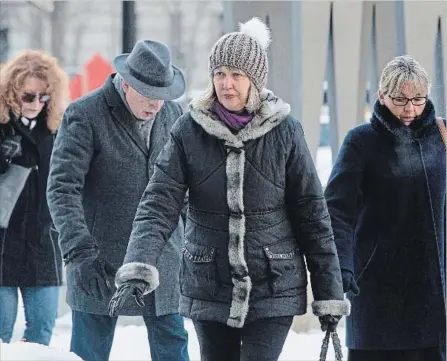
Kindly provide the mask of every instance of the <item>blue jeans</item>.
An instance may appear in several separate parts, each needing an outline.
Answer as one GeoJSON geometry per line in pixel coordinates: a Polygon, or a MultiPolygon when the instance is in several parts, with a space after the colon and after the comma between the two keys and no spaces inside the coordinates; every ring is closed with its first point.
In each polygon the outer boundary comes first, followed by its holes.
{"type": "MultiPolygon", "coordinates": [[[[98,315],[76,311],[72,311],[72,334],[70,351],[75,353],[85,361],[108,361],[113,341],[117,319],[117,317],[111,317],[104,315],[98,315]]],[[[177,314],[172,314],[158,317],[152,316],[143,316],[147,330],[152,361],[189,361],[187,348],[188,344],[188,334],[184,327],[183,318],[177,314]]]]}
{"type": "MultiPolygon", "coordinates": [[[[53,286],[49,287],[28,287],[20,288],[23,300],[26,323],[26,327],[23,337],[26,341],[47,345],[50,343],[53,330],[57,316],[59,292],[59,287],[53,286]]],[[[18,306],[18,287],[0,287],[0,338],[6,343],[10,342],[17,316],[18,306]]]]}

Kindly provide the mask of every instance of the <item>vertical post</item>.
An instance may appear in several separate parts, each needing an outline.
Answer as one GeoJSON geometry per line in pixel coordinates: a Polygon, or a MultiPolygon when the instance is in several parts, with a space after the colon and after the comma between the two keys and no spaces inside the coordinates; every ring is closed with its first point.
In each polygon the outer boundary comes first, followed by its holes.
{"type": "Polygon", "coordinates": [[[370,67],[369,82],[370,83],[369,90],[369,95],[368,104],[371,110],[377,98],[377,94],[379,79],[379,71],[378,73],[379,65],[378,57],[377,38],[377,21],[376,4],[373,5],[372,20],[371,47],[372,63],[370,67]]]}
{"type": "Polygon", "coordinates": [[[135,6],[135,2],[126,0],[127,1],[122,1],[122,53],[130,53],[136,41],[136,23],[135,6]]]}
{"type": "MultiPolygon", "coordinates": [[[[268,76],[267,87],[275,92],[273,76],[273,71],[269,71],[268,76]]],[[[267,50],[268,64],[269,69],[272,70],[273,68],[273,57],[271,48],[270,46],[267,50]]],[[[265,17],[265,23],[269,30],[272,32],[271,23],[269,14],[268,13],[265,17]]],[[[272,33],[272,37],[273,39],[273,35],[272,33]]]]}
{"type": "Polygon", "coordinates": [[[331,4],[330,17],[329,37],[328,46],[328,53],[326,74],[327,84],[327,96],[329,111],[329,124],[330,140],[332,156],[332,164],[336,163],[335,162],[339,147],[339,134],[337,105],[336,82],[335,75],[334,52],[334,42],[333,19],[333,4],[331,4]]]}
{"type": "Polygon", "coordinates": [[[292,37],[291,51],[292,53],[292,87],[293,91],[292,100],[292,111],[296,118],[301,120],[302,118],[302,57],[301,53],[302,45],[301,17],[301,4],[298,0],[291,3],[292,19],[292,37]]]}
{"type": "Polygon", "coordinates": [[[8,13],[6,7],[6,5],[2,3],[0,3],[0,17],[1,21],[0,26],[0,64],[4,63],[6,62],[8,58],[9,46],[9,39],[8,35],[9,30],[8,26],[9,22],[8,13]]]}
{"type": "Polygon", "coordinates": [[[8,32],[9,28],[0,28],[0,64],[4,63],[7,61],[8,57],[9,47],[8,32]]]}
{"type": "Polygon", "coordinates": [[[233,6],[233,2],[231,1],[223,1],[223,32],[221,35],[237,30],[235,28],[235,24],[233,12],[234,11],[233,6]]]}
{"type": "Polygon", "coordinates": [[[398,54],[395,55],[404,55],[406,52],[405,31],[404,10],[404,2],[402,1],[395,1],[396,11],[396,22],[397,47],[396,47],[398,54]]]}
{"type": "Polygon", "coordinates": [[[444,62],[443,57],[443,46],[445,46],[445,40],[443,43],[442,34],[442,29],[441,18],[439,17],[438,19],[436,39],[435,58],[435,73],[432,90],[432,99],[435,105],[436,113],[444,117],[446,113],[447,108],[447,104],[445,104],[445,86],[443,86],[444,75],[444,71],[447,71],[443,67],[444,62]]]}

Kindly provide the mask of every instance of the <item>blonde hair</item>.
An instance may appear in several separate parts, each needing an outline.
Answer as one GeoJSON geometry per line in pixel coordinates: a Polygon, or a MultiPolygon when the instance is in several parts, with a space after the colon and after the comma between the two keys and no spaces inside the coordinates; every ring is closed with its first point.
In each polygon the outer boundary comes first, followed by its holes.
{"type": "MultiPolygon", "coordinates": [[[[193,101],[193,104],[198,107],[204,109],[211,109],[213,103],[217,98],[216,92],[214,86],[212,78],[211,77],[203,94],[193,101]]],[[[261,106],[260,93],[250,80],[250,86],[246,104],[245,105],[245,109],[250,113],[255,113],[259,110],[261,106]]],[[[234,68],[228,67],[232,70],[234,68]]]]}
{"type": "Polygon", "coordinates": [[[0,68],[0,123],[6,123],[10,121],[10,111],[18,118],[21,112],[21,93],[26,77],[35,77],[43,81],[47,84],[46,94],[50,95],[50,99],[46,106],[46,119],[47,127],[52,133],[56,132],[59,127],[63,113],[68,103],[68,87],[69,81],[67,75],[59,65],[57,59],[43,52],[35,50],[27,50],[12,59],[0,68]]]}
{"type": "Polygon", "coordinates": [[[383,70],[381,76],[379,83],[379,91],[386,95],[393,96],[398,96],[403,85],[407,82],[412,82],[416,88],[421,88],[429,94],[431,85],[426,71],[415,59],[408,55],[405,55],[396,57],[389,62],[387,64],[383,70]]]}

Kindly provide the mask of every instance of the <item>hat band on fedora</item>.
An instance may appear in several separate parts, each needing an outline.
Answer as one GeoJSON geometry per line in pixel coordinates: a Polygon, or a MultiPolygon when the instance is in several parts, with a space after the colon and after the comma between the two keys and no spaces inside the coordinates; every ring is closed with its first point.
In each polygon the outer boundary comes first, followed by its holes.
{"type": "Polygon", "coordinates": [[[129,66],[128,65],[128,70],[130,75],[140,81],[147,85],[157,87],[161,87],[163,88],[168,87],[172,85],[175,79],[173,71],[169,72],[170,74],[168,75],[171,75],[169,79],[159,80],[149,77],[147,77],[140,73],[135,71],[129,66]]]}

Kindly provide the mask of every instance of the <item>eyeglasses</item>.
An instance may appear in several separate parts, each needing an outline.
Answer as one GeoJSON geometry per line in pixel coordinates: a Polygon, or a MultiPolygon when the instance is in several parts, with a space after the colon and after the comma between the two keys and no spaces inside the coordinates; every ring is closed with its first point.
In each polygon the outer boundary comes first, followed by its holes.
{"type": "Polygon", "coordinates": [[[405,98],[407,97],[393,97],[389,96],[395,106],[403,106],[407,105],[407,104],[410,100],[414,106],[420,106],[425,104],[427,100],[428,97],[427,96],[423,97],[405,98]]]}
{"type": "MultiPolygon", "coordinates": [[[[21,99],[22,99],[23,102],[28,103],[33,103],[38,95],[34,93],[29,93],[25,92],[21,99]]],[[[39,96],[39,102],[43,104],[47,103],[50,100],[50,96],[45,94],[39,96]]]]}

